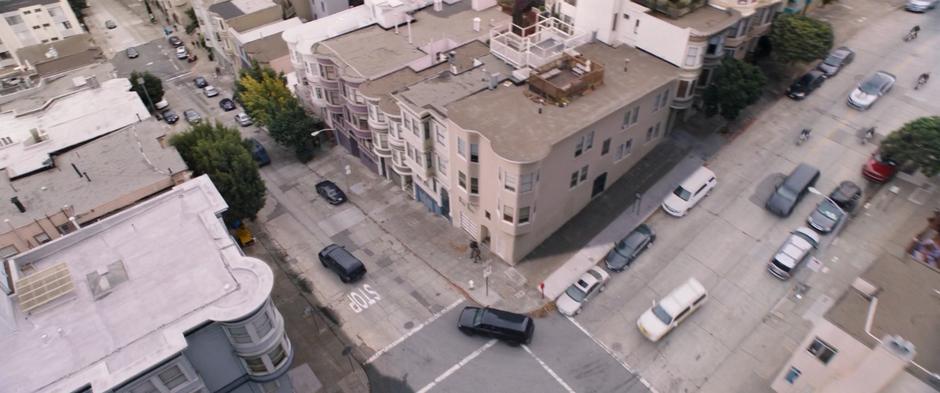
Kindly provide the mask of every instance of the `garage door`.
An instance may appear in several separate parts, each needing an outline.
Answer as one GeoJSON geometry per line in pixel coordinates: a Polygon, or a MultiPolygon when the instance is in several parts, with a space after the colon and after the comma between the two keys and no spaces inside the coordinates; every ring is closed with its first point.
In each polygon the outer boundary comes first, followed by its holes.
{"type": "Polygon", "coordinates": [[[461,214],[461,226],[473,239],[478,240],[479,238],[479,228],[476,223],[472,221],[473,220],[462,211],[461,214]]]}

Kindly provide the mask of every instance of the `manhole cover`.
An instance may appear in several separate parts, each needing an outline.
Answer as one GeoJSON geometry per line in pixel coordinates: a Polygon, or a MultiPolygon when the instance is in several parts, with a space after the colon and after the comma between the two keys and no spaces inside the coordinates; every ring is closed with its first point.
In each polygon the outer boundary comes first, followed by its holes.
{"type": "Polygon", "coordinates": [[[404,328],[409,330],[413,328],[414,327],[414,323],[411,321],[407,321],[403,326],[404,328]]]}

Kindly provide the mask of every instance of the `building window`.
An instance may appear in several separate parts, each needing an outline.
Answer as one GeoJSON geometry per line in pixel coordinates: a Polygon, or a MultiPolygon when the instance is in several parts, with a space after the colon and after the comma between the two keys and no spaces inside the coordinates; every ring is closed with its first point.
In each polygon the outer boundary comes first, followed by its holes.
{"type": "Polygon", "coordinates": [[[593,146],[594,131],[590,131],[585,137],[586,141],[585,142],[585,150],[590,150],[593,146]]]}
{"type": "Polygon", "coordinates": [[[791,368],[787,374],[786,373],[785,379],[790,385],[794,384],[795,382],[801,374],[801,371],[795,367],[791,367],[791,368]]]}
{"type": "Polygon", "coordinates": [[[50,24],[46,23],[45,23],[41,25],[45,28],[51,27],[50,26],[50,24]]]}
{"type": "Polygon", "coordinates": [[[447,162],[442,156],[438,155],[436,157],[438,171],[442,173],[446,173],[447,169],[447,162]]]}
{"type": "MultiPolygon", "coordinates": [[[[0,52],[0,60],[7,60],[12,59],[12,55],[8,52],[4,51],[6,52],[0,52]]],[[[3,145],[10,144],[12,144],[12,140],[8,143],[6,143],[6,140],[11,138],[5,137],[3,137],[3,145]]]]}
{"type": "Polygon", "coordinates": [[[531,191],[533,188],[535,177],[535,173],[529,173],[521,176],[520,185],[520,192],[524,192],[523,193],[531,191]]]}
{"type": "Polygon", "coordinates": [[[317,87],[316,89],[315,87],[315,95],[317,99],[323,99],[323,91],[321,88],[317,87]]]}
{"type": "Polygon", "coordinates": [[[479,162],[479,145],[475,143],[471,143],[470,146],[470,162],[477,163],[479,162]]]}
{"type": "Polygon", "coordinates": [[[258,356],[259,357],[249,357],[243,359],[246,364],[248,368],[249,372],[257,374],[259,373],[263,373],[267,372],[267,367],[266,367],[262,357],[258,356]]]}
{"type": "Polygon", "coordinates": [[[0,248],[0,258],[6,259],[16,255],[19,253],[18,250],[15,245],[11,245],[0,248]]]}
{"type": "Polygon", "coordinates": [[[586,165],[580,169],[580,181],[582,182],[586,180],[587,179],[588,171],[588,165],[586,165]]]}
{"type": "Polygon", "coordinates": [[[584,143],[583,137],[579,137],[576,146],[574,156],[577,157],[581,155],[583,151],[583,141],[584,143]]]}
{"type": "Polygon", "coordinates": [[[263,311],[255,318],[257,318],[252,324],[254,327],[255,333],[258,339],[260,339],[268,335],[273,329],[273,323],[268,313],[263,311]]]}
{"type": "Polygon", "coordinates": [[[40,29],[40,26],[38,25],[36,25],[32,27],[35,31],[36,30],[40,29]]]}
{"type": "Polygon", "coordinates": [[[287,355],[284,349],[283,344],[279,344],[267,354],[273,368],[277,368],[287,359],[287,355]]]}
{"type": "Polygon", "coordinates": [[[51,241],[51,239],[49,235],[45,233],[44,233],[39,234],[34,236],[34,240],[39,244],[44,244],[50,241],[51,241]]]}
{"type": "Polygon", "coordinates": [[[513,223],[514,219],[513,215],[514,211],[513,207],[504,204],[503,209],[503,220],[509,223],[513,223]]]}
{"type": "Polygon", "coordinates": [[[187,382],[187,378],[183,373],[179,366],[175,365],[159,373],[158,376],[162,383],[170,390],[171,390],[187,382]]]}
{"type": "Polygon", "coordinates": [[[437,142],[438,144],[442,145],[446,145],[446,136],[444,133],[443,129],[436,123],[434,123],[434,128],[436,136],[437,142]]]}
{"type": "Polygon", "coordinates": [[[698,65],[699,61],[699,47],[690,47],[688,49],[686,58],[685,62],[685,66],[694,66],[698,65]]]}
{"type": "Polygon", "coordinates": [[[626,111],[624,115],[624,119],[623,121],[622,128],[627,128],[635,124],[638,120],[638,116],[640,107],[638,106],[630,110],[626,111]]]}
{"type": "Polygon", "coordinates": [[[153,382],[150,382],[149,380],[142,383],[141,384],[130,389],[130,393],[159,393],[159,392],[153,382]]]}
{"type": "Polygon", "coordinates": [[[459,187],[466,191],[467,189],[467,181],[466,176],[463,172],[459,171],[458,172],[458,183],[459,187]]]}
{"type": "Polygon", "coordinates": [[[677,94],[677,98],[679,99],[683,99],[688,97],[689,96],[690,88],[690,82],[685,80],[680,80],[678,85],[677,94]]]}
{"type": "Polygon", "coordinates": [[[244,343],[251,343],[252,339],[245,326],[224,326],[229,335],[235,343],[243,344],[244,343]]]}
{"type": "Polygon", "coordinates": [[[457,148],[457,152],[461,157],[466,158],[465,148],[465,142],[462,138],[458,138],[457,148]]]}
{"type": "Polygon", "coordinates": [[[660,127],[661,123],[657,123],[654,130],[653,135],[654,138],[659,138],[660,136],[660,127]]]}
{"type": "Polygon", "coordinates": [[[507,173],[504,173],[503,180],[504,188],[509,191],[515,192],[517,184],[517,179],[515,175],[507,173]]]}
{"type": "Polygon", "coordinates": [[[21,16],[15,15],[11,16],[8,16],[5,18],[8,24],[12,26],[13,25],[15,25],[23,23],[21,16]]]}
{"type": "Polygon", "coordinates": [[[571,175],[570,182],[569,188],[574,188],[578,183],[578,177],[579,173],[578,171],[574,171],[571,175]]]}
{"type": "Polygon", "coordinates": [[[652,126],[650,126],[647,131],[646,135],[645,142],[650,142],[653,138],[654,127],[652,126]]]}
{"type": "Polygon", "coordinates": [[[530,209],[529,207],[524,207],[519,209],[518,219],[518,223],[521,224],[528,223],[530,214],[529,215],[530,209]]]}
{"type": "Polygon", "coordinates": [[[818,359],[824,364],[828,364],[838,351],[817,337],[807,349],[809,353],[818,359]]]}
{"type": "Polygon", "coordinates": [[[601,154],[602,156],[607,154],[608,153],[610,149],[611,140],[612,139],[608,138],[603,141],[601,154]]]}
{"type": "Polygon", "coordinates": [[[26,15],[31,14],[32,11],[28,10],[22,12],[24,13],[22,14],[26,15]]]}
{"type": "Polygon", "coordinates": [[[470,193],[473,194],[478,194],[479,191],[478,186],[478,178],[476,177],[471,177],[470,180],[470,193]]]}

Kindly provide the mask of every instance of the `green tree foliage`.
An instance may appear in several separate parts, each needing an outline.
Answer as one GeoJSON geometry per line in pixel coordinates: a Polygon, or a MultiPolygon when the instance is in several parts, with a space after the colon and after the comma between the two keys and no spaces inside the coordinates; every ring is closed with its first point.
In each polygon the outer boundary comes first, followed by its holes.
{"type": "Polygon", "coordinates": [[[195,31],[198,26],[198,20],[196,16],[195,12],[193,8],[188,8],[185,12],[188,19],[188,23],[185,27],[186,34],[191,34],[195,31]]]}
{"type": "Polygon", "coordinates": [[[248,143],[242,140],[237,130],[226,127],[220,123],[211,124],[207,122],[193,126],[185,132],[174,135],[169,142],[175,146],[183,159],[196,176],[207,174],[230,207],[222,217],[229,223],[244,219],[254,219],[264,204],[265,186],[259,175],[258,168],[250,153],[248,143]]]}
{"type": "Polygon", "coordinates": [[[146,71],[142,72],[134,71],[129,76],[132,85],[131,89],[136,92],[137,92],[143,102],[149,109],[154,110],[151,106],[151,104],[155,104],[164,98],[164,90],[161,79],[146,71]],[[143,89],[138,82],[138,78],[143,78],[144,82],[143,89]],[[147,95],[148,93],[151,101],[148,102],[147,95]]]}
{"type": "Polygon", "coordinates": [[[235,82],[234,100],[240,101],[240,95],[245,91],[245,87],[242,83],[242,79],[246,77],[246,76],[256,81],[259,81],[263,79],[267,76],[271,78],[276,78],[282,81],[286,85],[286,79],[283,73],[278,73],[268,67],[262,67],[256,60],[252,60],[251,67],[242,68],[239,73],[238,79],[235,82]]]}
{"type": "Polygon", "coordinates": [[[706,90],[703,97],[705,104],[705,111],[707,116],[719,114],[727,120],[734,120],[744,108],[758,100],[766,83],[767,79],[758,67],[733,58],[725,58],[716,70],[712,84],[706,90]]]}
{"type": "Polygon", "coordinates": [[[305,162],[313,158],[314,139],[310,136],[311,132],[324,128],[324,124],[317,119],[307,115],[303,108],[298,105],[294,105],[274,114],[268,127],[271,136],[281,145],[293,149],[298,160],[305,162]]]}
{"type": "Polygon", "coordinates": [[[236,90],[241,89],[238,97],[245,108],[255,121],[263,125],[268,125],[276,114],[293,106],[299,105],[283,80],[271,71],[263,72],[260,79],[256,79],[250,75],[245,75],[240,78],[236,90]]]}
{"type": "Polygon", "coordinates": [[[774,19],[770,38],[775,57],[784,63],[807,62],[822,58],[832,48],[834,37],[831,25],[826,22],[820,21],[806,16],[793,14],[784,14],[774,19]]]}
{"type": "Polygon", "coordinates": [[[932,116],[930,117],[922,117],[905,124],[899,129],[889,135],[881,144],[881,150],[884,156],[889,157],[899,163],[919,168],[926,176],[933,176],[940,173],[940,116],[932,116]]]}

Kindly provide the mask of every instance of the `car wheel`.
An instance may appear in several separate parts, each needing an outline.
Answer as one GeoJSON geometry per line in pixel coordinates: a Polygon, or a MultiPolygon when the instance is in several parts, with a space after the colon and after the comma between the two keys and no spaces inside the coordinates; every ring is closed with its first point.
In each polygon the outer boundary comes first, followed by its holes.
{"type": "Polygon", "coordinates": [[[459,329],[464,335],[469,336],[473,336],[474,334],[473,332],[468,329],[461,328],[459,329]]]}
{"type": "Polygon", "coordinates": [[[328,266],[324,259],[323,261],[322,259],[320,260],[323,267],[328,268],[328,266]]]}

